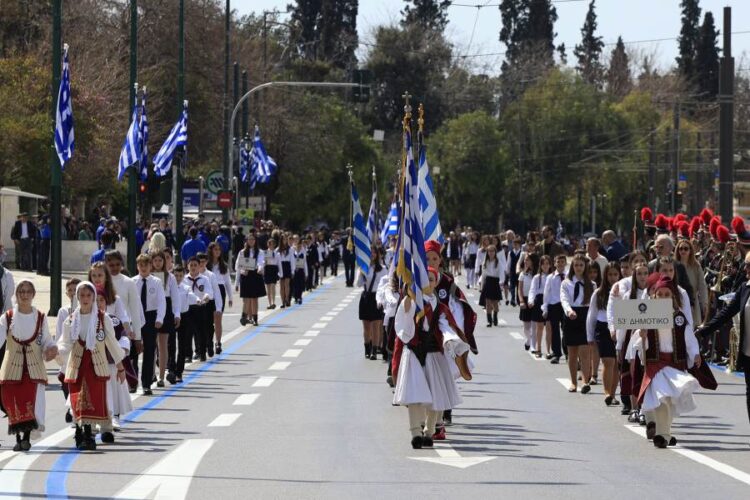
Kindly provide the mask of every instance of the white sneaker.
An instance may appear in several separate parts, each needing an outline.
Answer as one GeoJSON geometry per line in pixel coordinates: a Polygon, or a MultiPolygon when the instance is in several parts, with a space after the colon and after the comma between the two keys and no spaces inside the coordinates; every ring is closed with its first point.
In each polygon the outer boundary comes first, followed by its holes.
{"type": "Polygon", "coordinates": [[[121,426],[119,418],[119,416],[113,416],[112,419],[112,424],[114,431],[119,431],[121,430],[121,426]]]}

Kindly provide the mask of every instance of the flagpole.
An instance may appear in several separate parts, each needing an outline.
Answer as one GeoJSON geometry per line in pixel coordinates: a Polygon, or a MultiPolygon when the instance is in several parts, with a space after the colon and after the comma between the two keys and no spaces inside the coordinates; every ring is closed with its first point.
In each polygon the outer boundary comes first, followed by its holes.
{"type": "MultiPolygon", "coordinates": [[[[136,254],[138,250],[136,247],[136,240],[137,196],[139,172],[139,161],[129,167],[130,171],[128,178],[128,213],[127,236],[127,268],[130,273],[136,273],[136,254]]],[[[128,103],[128,116],[132,116],[133,104],[137,97],[137,19],[138,13],[137,4],[137,0],[130,0],[130,86],[130,97],[128,103]]]]}
{"type": "Polygon", "coordinates": [[[50,316],[57,316],[59,310],[62,305],[61,298],[62,294],[61,249],[61,198],[62,168],[57,154],[54,140],[56,127],[55,123],[58,103],[58,93],[61,77],[61,48],[62,0],[53,0],[52,11],[53,22],[52,37],[52,85],[51,114],[53,137],[49,163],[50,167],[50,178],[51,196],[49,206],[52,228],[50,274],[50,316]]]}
{"type": "Polygon", "coordinates": [[[351,164],[347,164],[346,167],[350,184],[349,188],[350,188],[349,200],[350,200],[349,206],[350,210],[349,221],[349,225],[350,229],[347,244],[347,248],[350,252],[353,251],[353,233],[354,229],[353,216],[353,208],[352,189],[351,187],[353,183],[353,167],[351,164]]]}

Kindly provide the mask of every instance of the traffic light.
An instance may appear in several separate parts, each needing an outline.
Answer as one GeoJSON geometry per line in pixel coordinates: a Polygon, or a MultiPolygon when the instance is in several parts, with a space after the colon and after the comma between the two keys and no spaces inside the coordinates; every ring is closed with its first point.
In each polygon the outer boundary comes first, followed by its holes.
{"type": "Polygon", "coordinates": [[[147,189],[146,183],[142,181],[140,182],[139,183],[139,192],[143,197],[146,193],[147,189]]]}
{"type": "Polygon", "coordinates": [[[365,103],[369,101],[370,95],[370,86],[373,76],[371,70],[353,70],[352,83],[358,84],[359,86],[353,88],[352,96],[355,102],[365,103]]]}

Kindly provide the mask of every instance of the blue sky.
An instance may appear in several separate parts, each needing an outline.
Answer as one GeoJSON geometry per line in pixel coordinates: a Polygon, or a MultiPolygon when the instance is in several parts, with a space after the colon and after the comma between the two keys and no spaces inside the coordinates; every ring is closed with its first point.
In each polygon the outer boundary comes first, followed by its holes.
{"type": "MultiPolygon", "coordinates": [[[[680,0],[597,0],[598,32],[606,43],[614,43],[620,34],[626,42],[671,38],[677,37],[680,29],[680,0]]],[[[498,73],[504,47],[498,40],[501,21],[498,6],[499,0],[455,0],[455,4],[484,4],[489,6],[480,9],[455,5],[449,8],[449,23],[446,33],[457,49],[458,53],[467,55],[477,68],[484,68],[489,73],[498,73]]],[[[722,31],[723,6],[731,6],[733,16],[733,51],[738,68],[750,65],[743,57],[743,52],[750,52],[750,0],[701,0],[700,5],[704,12],[708,10],[712,11],[718,26],[722,31]]],[[[372,42],[374,28],[379,25],[398,22],[404,4],[403,0],[359,0],[358,28],[361,41],[372,42]]],[[[559,18],[556,24],[557,44],[564,42],[567,49],[569,62],[573,60],[572,49],[580,40],[580,29],[584,21],[589,0],[560,0],[555,2],[559,18]]],[[[655,55],[659,67],[663,69],[672,66],[677,53],[677,42],[673,39],[655,42],[629,43],[628,49],[655,55]]],[[[232,8],[243,14],[277,8],[283,11],[292,0],[232,0],[232,8]]],[[[604,51],[609,52],[612,46],[607,46],[604,51]]]]}

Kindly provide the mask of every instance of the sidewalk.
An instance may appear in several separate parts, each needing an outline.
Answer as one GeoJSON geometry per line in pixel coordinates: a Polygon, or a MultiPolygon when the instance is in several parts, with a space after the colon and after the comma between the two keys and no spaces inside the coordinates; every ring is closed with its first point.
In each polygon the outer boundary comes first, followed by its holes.
{"type": "MultiPolygon", "coordinates": [[[[16,284],[22,279],[27,279],[33,282],[36,290],[36,294],[33,303],[35,307],[46,314],[50,312],[50,295],[51,288],[50,284],[51,278],[48,276],[42,276],[33,272],[17,270],[10,270],[16,284]]],[[[64,307],[70,304],[65,294],[65,284],[67,280],[74,277],[82,280],[86,279],[87,274],[66,272],[62,274],[61,293],[62,300],[61,303],[64,307]]],[[[56,316],[57,311],[54,311],[55,317],[48,316],[48,323],[50,332],[54,337],[57,319],[56,316]]]]}

